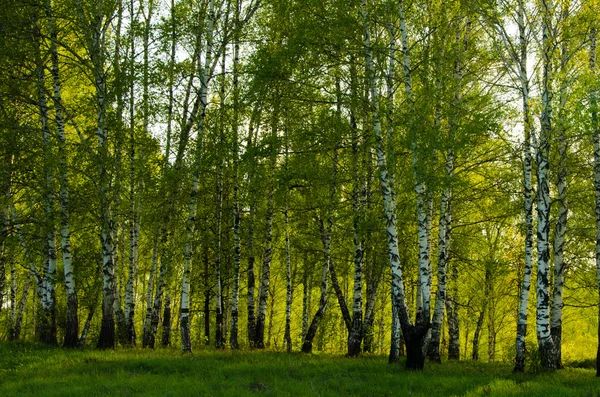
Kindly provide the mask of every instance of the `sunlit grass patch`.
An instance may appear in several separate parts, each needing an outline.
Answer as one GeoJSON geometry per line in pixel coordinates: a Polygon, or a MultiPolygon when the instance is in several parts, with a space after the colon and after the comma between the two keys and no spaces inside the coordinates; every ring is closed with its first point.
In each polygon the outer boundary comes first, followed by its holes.
{"type": "Polygon", "coordinates": [[[183,355],[176,349],[136,349],[108,351],[86,350],[68,350],[23,344],[0,343],[0,396],[139,396],[255,396],[259,394],[278,396],[460,396],[506,396],[516,395],[539,396],[600,396],[600,380],[595,378],[593,370],[570,368],[552,373],[512,375],[510,365],[472,362],[445,362],[441,364],[427,363],[424,372],[406,372],[402,364],[388,365],[386,356],[364,356],[357,359],[351,359],[338,355],[306,355],[298,353],[289,354],[276,352],[199,350],[192,355],[183,355]]]}

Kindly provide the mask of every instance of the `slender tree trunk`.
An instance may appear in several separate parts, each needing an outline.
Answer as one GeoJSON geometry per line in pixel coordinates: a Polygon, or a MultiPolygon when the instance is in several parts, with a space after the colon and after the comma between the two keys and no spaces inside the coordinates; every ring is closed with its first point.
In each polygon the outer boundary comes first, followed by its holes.
{"type": "Polygon", "coordinates": [[[488,267],[494,263],[491,262],[486,270],[485,279],[485,301],[487,302],[486,309],[488,317],[487,325],[488,329],[488,362],[495,362],[496,342],[496,330],[494,313],[495,315],[495,307],[494,286],[493,282],[494,278],[492,271],[493,270],[488,267]]]}
{"type": "Polygon", "coordinates": [[[310,301],[310,292],[311,288],[310,283],[310,278],[307,267],[308,265],[308,258],[305,253],[303,265],[304,269],[303,284],[303,294],[302,317],[302,339],[304,339],[308,330],[309,323],[310,301]]]}
{"type": "Polygon", "coordinates": [[[115,342],[115,329],[114,308],[115,290],[114,245],[113,239],[114,223],[112,212],[112,205],[109,192],[110,187],[109,168],[109,149],[108,132],[106,125],[107,74],[105,68],[106,37],[104,27],[106,20],[112,17],[112,9],[108,12],[100,7],[95,8],[95,15],[86,16],[80,0],[76,0],[75,4],[80,24],[84,31],[87,49],[90,56],[97,111],[96,133],[98,142],[98,180],[101,227],[100,238],[103,260],[103,291],[101,328],[97,346],[103,349],[114,348],[115,342]]]}
{"type": "MultiPolygon", "coordinates": [[[[479,343],[481,331],[482,330],[485,317],[486,309],[486,305],[485,303],[479,314],[477,323],[473,338],[472,345],[473,348],[472,353],[472,360],[477,361],[479,360],[479,343]]],[[[488,300],[483,301],[486,302],[488,300]]]]}
{"type": "MultiPolygon", "coordinates": [[[[272,230],[273,208],[274,182],[271,180],[267,200],[267,212],[265,228],[266,232],[265,239],[265,247],[259,296],[258,309],[257,317],[256,318],[254,347],[261,349],[265,347],[264,342],[264,332],[266,316],[267,302],[270,278],[270,269],[272,257],[272,230]]],[[[269,172],[274,173],[274,169],[269,172]]],[[[274,178],[273,174],[270,179],[274,178]]]]}
{"type": "Polygon", "coordinates": [[[159,237],[155,235],[153,246],[150,272],[146,289],[146,310],[143,331],[142,347],[152,347],[154,338],[151,332],[152,312],[152,306],[153,302],[152,300],[154,285],[154,280],[156,272],[158,257],[158,251],[159,237]]]}
{"type": "Polygon", "coordinates": [[[210,310],[211,290],[209,281],[210,279],[208,249],[205,245],[203,250],[204,272],[204,281],[205,285],[204,298],[204,330],[205,344],[206,346],[210,345],[210,310]]]}
{"type": "Polygon", "coordinates": [[[451,267],[452,272],[451,275],[452,283],[451,296],[447,297],[446,302],[446,309],[448,320],[449,342],[448,355],[448,359],[453,360],[460,360],[460,332],[459,325],[458,302],[458,270],[456,264],[451,267]]]}
{"type": "MultiPolygon", "coordinates": [[[[596,361],[596,377],[600,377],[600,129],[598,119],[598,96],[596,88],[592,88],[590,94],[590,102],[591,130],[593,138],[594,154],[594,175],[595,207],[596,230],[595,255],[596,269],[598,288],[598,317],[599,321],[598,330],[598,347],[596,361]]],[[[590,69],[593,75],[596,76],[596,38],[597,30],[595,25],[590,29],[590,69]]]]}
{"type": "Polygon", "coordinates": [[[331,220],[329,217],[327,226],[323,225],[321,220],[321,238],[323,246],[324,260],[321,276],[320,290],[321,294],[318,309],[311,321],[303,340],[302,348],[301,349],[303,353],[312,353],[313,342],[320,324],[325,315],[328,301],[327,291],[328,287],[328,276],[330,268],[331,256],[331,220]]]}
{"type": "Polygon", "coordinates": [[[240,221],[241,217],[240,213],[239,190],[239,117],[239,82],[238,78],[239,72],[239,53],[240,31],[240,21],[239,23],[241,0],[235,0],[235,34],[233,56],[233,123],[232,127],[233,133],[233,195],[233,258],[234,266],[232,288],[231,313],[230,340],[230,347],[235,350],[239,349],[238,332],[239,302],[239,287],[241,258],[240,235],[240,221]]]}
{"type": "Polygon", "coordinates": [[[41,310],[36,331],[41,342],[54,345],[58,342],[56,338],[55,299],[56,253],[54,219],[54,199],[53,186],[54,182],[53,161],[53,150],[50,138],[50,132],[48,122],[48,110],[45,83],[45,67],[43,63],[40,47],[41,32],[37,20],[36,21],[36,44],[36,67],[38,91],[38,109],[40,116],[42,135],[44,146],[44,170],[45,176],[44,199],[46,242],[46,254],[43,272],[41,310]]]}
{"type": "Polygon", "coordinates": [[[388,360],[389,364],[398,362],[400,357],[400,347],[401,331],[401,327],[399,319],[398,307],[394,300],[392,294],[392,313],[391,336],[390,351],[388,360]]]}
{"type": "MultiPolygon", "coordinates": [[[[352,199],[353,219],[354,270],[352,312],[352,324],[349,330],[348,339],[348,356],[352,357],[356,357],[360,354],[363,335],[363,306],[362,289],[363,267],[364,252],[363,245],[363,235],[361,225],[363,209],[360,202],[361,180],[359,172],[359,141],[358,130],[353,110],[351,113],[352,145],[352,163],[354,180],[353,182],[352,199]]],[[[352,78],[352,87],[355,87],[355,72],[353,69],[352,78]]]]}
{"type": "Polygon", "coordinates": [[[204,125],[206,117],[206,108],[208,104],[208,86],[211,70],[213,47],[214,5],[212,0],[209,3],[206,23],[207,33],[205,56],[205,63],[201,73],[200,110],[200,115],[197,120],[198,135],[194,157],[192,185],[188,210],[188,217],[186,225],[186,237],[184,249],[184,267],[182,281],[182,287],[180,309],[180,330],[182,342],[182,349],[183,353],[192,352],[191,339],[191,332],[189,316],[189,310],[190,302],[189,298],[190,290],[190,278],[193,250],[193,244],[195,229],[197,209],[197,199],[204,141],[204,125]]]}
{"type": "Polygon", "coordinates": [[[95,305],[92,305],[88,311],[88,315],[84,324],[84,326],[82,330],[81,336],[79,337],[77,347],[82,348],[84,347],[87,339],[87,337],[95,311],[95,305]]]}
{"type": "Polygon", "coordinates": [[[5,237],[8,232],[5,222],[3,218],[2,230],[0,232],[0,314],[4,306],[4,301],[6,285],[6,252],[5,237]]]}
{"type": "Polygon", "coordinates": [[[523,153],[523,187],[525,222],[525,245],[524,249],[525,265],[520,297],[516,341],[516,351],[514,372],[524,372],[525,366],[525,339],[527,331],[527,322],[528,306],[532,269],[533,245],[533,212],[532,164],[531,143],[531,137],[533,130],[529,105],[529,81],[527,73],[527,60],[528,54],[526,33],[524,0],[518,0],[518,7],[517,20],[519,31],[519,45],[520,49],[519,64],[519,74],[521,85],[522,109],[524,134],[523,153]]]}
{"type": "MultiPolygon", "coordinates": [[[[130,29],[131,45],[130,49],[129,70],[131,81],[129,88],[129,106],[130,118],[129,135],[130,147],[129,154],[130,170],[129,202],[129,216],[130,220],[129,231],[130,242],[129,247],[128,276],[126,288],[125,305],[125,339],[127,344],[131,346],[136,346],[136,333],[134,324],[135,312],[135,296],[134,291],[137,269],[137,262],[139,242],[140,226],[141,219],[139,205],[136,201],[136,179],[135,156],[136,145],[135,136],[135,110],[134,81],[133,77],[135,72],[135,44],[133,27],[133,23],[130,29]]],[[[146,71],[148,58],[145,50],[144,55],[144,89],[146,92],[147,76],[146,71]]],[[[134,11],[134,0],[130,1],[130,14],[133,19],[134,11]]],[[[144,106],[144,112],[148,109],[144,106]]],[[[144,121],[146,121],[146,115],[144,115],[144,121]]],[[[147,135],[147,129],[143,132],[147,135]]],[[[143,125],[147,128],[147,123],[143,125]]]]}
{"type": "Polygon", "coordinates": [[[441,362],[440,347],[441,328],[443,320],[446,300],[446,275],[449,258],[451,237],[452,217],[452,208],[451,204],[453,192],[452,182],[454,171],[454,141],[455,131],[458,127],[462,100],[463,61],[464,53],[467,48],[470,30],[470,21],[466,22],[464,37],[461,41],[462,28],[459,23],[456,36],[456,58],[454,64],[454,77],[456,88],[454,93],[453,104],[450,118],[448,136],[449,145],[446,155],[445,171],[446,181],[442,191],[438,236],[438,272],[437,276],[438,284],[434,313],[432,323],[432,336],[430,341],[428,353],[430,360],[441,362]]]}
{"type": "MultiPolygon", "coordinates": [[[[429,236],[430,224],[428,214],[429,201],[431,198],[423,178],[421,169],[424,165],[418,153],[418,136],[416,131],[410,131],[413,135],[412,144],[412,162],[415,182],[416,204],[417,221],[418,225],[419,255],[418,263],[419,273],[419,293],[420,298],[417,303],[417,322],[422,327],[428,328],[430,321],[430,259],[429,255],[430,251],[429,236]]],[[[402,42],[404,82],[408,105],[412,108],[414,104],[409,51],[406,22],[404,14],[403,1],[398,1],[398,11],[400,18],[400,26],[402,42]]],[[[410,129],[414,130],[414,121],[410,121],[410,129]]]]}
{"type": "Polygon", "coordinates": [[[567,147],[566,134],[567,124],[566,115],[568,80],[568,52],[569,40],[566,22],[569,16],[570,1],[562,3],[561,17],[562,31],[561,59],[560,66],[562,78],[559,95],[558,124],[558,156],[557,189],[558,215],[555,227],[554,254],[554,283],[551,313],[551,331],[555,352],[555,367],[558,369],[562,368],[562,315],[564,303],[563,296],[565,277],[564,249],[567,226],[568,205],[567,198],[567,147]]]}
{"type": "Polygon", "coordinates": [[[162,307],[163,297],[165,293],[166,276],[168,271],[168,262],[170,262],[169,254],[167,251],[167,230],[163,229],[161,232],[160,264],[156,288],[153,301],[150,312],[150,325],[148,329],[148,333],[144,338],[145,342],[143,347],[155,348],[156,336],[158,328],[160,321],[160,312],[162,307]]]}
{"type": "MultiPolygon", "coordinates": [[[[277,148],[273,146],[271,150],[270,168],[269,185],[267,197],[267,203],[265,229],[265,245],[258,305],[258,312],[256,318],[254,347],[261,349],[265,347],[264,338],[264,332],[267,308],[267,301],[269,289],[270,277],[270,271],[272,259],[272,223],[274,215],[275,170],[277,159],[277,148]]],[[[275,107],[272,118],[271,135],[276,138],[278,134],[279,110],[279,91],[277,88],[274,93],[275,99],[275,107]]]]}
{"type": "MultiPolygon", "coordinates": [[[[386,228],[388,247],[388,252],[392,274],[392,293],[397,304],[402,330],[407,343],[407,369],[416,370],[422,370],[424,365],[423,341],[429,327],[429,319],[414,326],[411,322],[406,301],[398,247],[398,239],[396,225],[396,208],[395,197],[389,178],[383,146],[383,141],[379,116],[379,102],[376,79],[374,74],[368,17],[366,6],[366,0],[362,0],[362,19],[364,31],[364,45],[367,77],[370,90],[370,102],[376,145],[377,162],[379,168],[381,185],[384,204],[384,216],[386,223],[386,228]]],[[[422,283],[427,289],[427,274],[422,274],[422,283]]],[[[403,11],[400,2],[400,11],[403,11]]],[[[405,28],[402,33],[405,34],[405,28]]],[[[405,61],[405,70],[407,66],[405,61]]]]}
{"type": "Polygon", "coordinates": [[[55,27],[53,11],[50,0],[45,0],[45,6],[50,38],[51,70],[53,81],[53,96],[55,111],[55,120],[57,127],[58,143],[60,191],[59,195],[61,248],[66,291],[67,295],[67,318],[64,342],[64,347],[76,347],[79,333],[78,314],[78,305],[72,261],[72,251],[70,237],[69,204],[69,186],[66,143],[62,102],[62,94],[57,45],[57,32],[55,27]]]}
{"type": "MultiPolygon", "coordinates": [[[[286,347],[286,350],[289,354],[292,350],[291,325],[291,313],[293,293],[291,261],[290,234],[289,236],[289,219],[287,197],[287,193],[284,213],[285,221],[285,234],[286,256],[286,303],[285,320],[284,343],[286,347]]],[[[287,146],[286,148],[286,158],[287,156],[287,146]]],[[[287,167],[287,160],[286,165],[287,167]]]]}
{"type": "Polygon", "coordinates": [[[162,346],[167,347],[171,345],[171,333],[172,329],[171,322],[171,296],[169,292],[167,292],[165,300],[164,310],[163,317],[163,321],[162,346]]]}

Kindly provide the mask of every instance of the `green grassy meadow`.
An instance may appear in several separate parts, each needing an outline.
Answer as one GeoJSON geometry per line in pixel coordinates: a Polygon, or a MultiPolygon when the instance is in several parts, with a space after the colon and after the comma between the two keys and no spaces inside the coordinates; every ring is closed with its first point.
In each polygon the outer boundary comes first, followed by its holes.
{"type": "Polygon", "coordinates": [[[176,349],[143,350],[139,349],[109,351],[85,350],[72,351],[27,344],[0,343],[0,396],[165,396],[251,396],[262,395],[285,396],[542,396],[600,396],[600,379],[595,378],[593,369],[568,368],[552,373],[512,375],[510,365],[469,362],[445,362],[441,364],[427,363],[424,372],[418,373],[404,371],[402,362],[398,365],[389,365],[385,356],[364,356],[358,359],[350,359],[342,356],[290,354],[275,352],[240,352],[207,350],[184,356],[176,349]]]}

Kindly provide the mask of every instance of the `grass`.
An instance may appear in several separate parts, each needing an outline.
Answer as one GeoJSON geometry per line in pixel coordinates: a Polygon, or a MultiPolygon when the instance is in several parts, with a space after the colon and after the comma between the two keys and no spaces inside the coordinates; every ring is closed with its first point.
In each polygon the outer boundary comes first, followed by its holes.
{"type": "Polygon", "coordinates": [[[198,351],[192,355],[182,356],[176,349],[98,351],[92,350],[72,351],[35,345],[0,342],[0,396],[134,396],[252,396],[261,395],[284,396],[460,396],[600,396],[600,379],[594,378],[595,370],[576,368],[569,368],[551,373],[513,375],[509,364],[492,364],[472,362],[447,362],[440,364],[427,363],[424,371],[419,373],[405,371],[402,365],[389,365],[385,356],[365,356],[358,359],[350,359],[342,356],[290,354],[273,352],[198,351]]]}

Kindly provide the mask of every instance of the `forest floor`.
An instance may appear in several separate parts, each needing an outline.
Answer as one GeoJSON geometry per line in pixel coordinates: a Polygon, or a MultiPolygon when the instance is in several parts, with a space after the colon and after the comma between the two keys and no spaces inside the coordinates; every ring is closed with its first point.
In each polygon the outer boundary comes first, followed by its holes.
{"type": "Polygon", "coordinates": [[[521,374],[513,375],[509,364],[492,364],[469,361],[457,362],[427,363],[424,372],[407,372],[402,363],[391,366],[383,356],[366,356],[356,359],[324,354],[306,355],[295,353],[202,350],[183,357],[177,349],[118,349],[114,351],[80,350],[72,351],[29,344],[0,342],[0,396],[131,396],[253,396],[262,395],[285,396],[453,396],[600,396],[600,380],[592,369],[568,368],[553,373],[521,374]]]}

